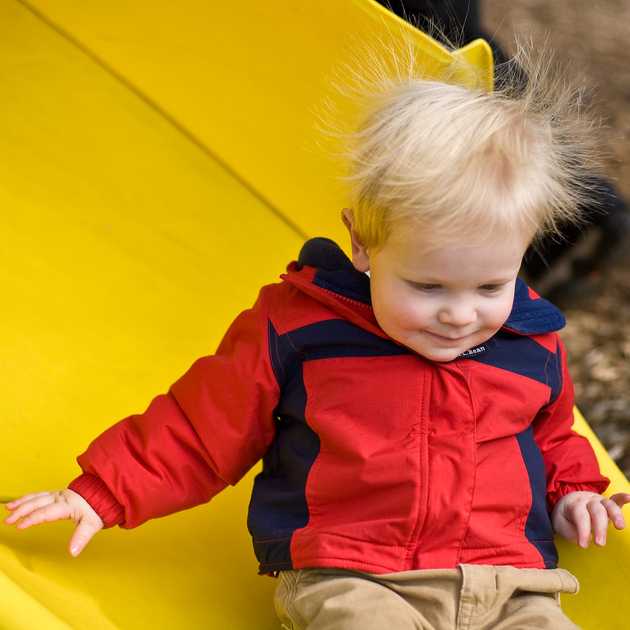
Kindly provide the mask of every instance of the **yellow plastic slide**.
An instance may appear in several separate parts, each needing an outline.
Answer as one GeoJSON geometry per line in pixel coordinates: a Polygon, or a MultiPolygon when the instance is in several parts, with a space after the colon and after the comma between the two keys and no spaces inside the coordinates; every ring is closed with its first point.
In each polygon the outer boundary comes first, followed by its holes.
{"type": "MultiPolygon", "coordinates": [[[[243,0],[236,2],[117,0],[3,0],[0,4],[0,272],[2,291],[0,362],[3,377],[0,492],[2,501],[30,491],[61,488],[80,471],[74,460],[95,435],[120,418],[143,411],[154,395],[165,391],[199,356],[212,353],[233,316],[252,303],[261,284],[275,281],[307,236],[326,235],[346,244],[339,217],[345,194],[335,179],[340,169],[317,144],[313,110],[332,92],[329,72],[352,54],[353,43],[410,28],[371,0],[304,1],[300,0],[243,0]]],[[[97,535],[78,559],[67,553],[72,524],[65,522],[20,531],[0,526],[0,630],[187,628],[276,629],[271,600],[275,580],[259,576],[246,529],[246,510],[253,472],[235,488],[227,490],[210,504],[148,523],[137,530],[110,529],[97,535]]],[[[613,600],[629,582],[630,534],[611,532],[607,548],[583,550],[561,544],[561,562],[582,580],[582,593],[565,601],[567,612],[587,630],[627,628],[626,614],[613,600]]],[[[417,32],[416,41],[428,75],[452,61],[447,51],[417,32]]],[[[461,77],[491,86],[492,62],[487,44],[478,41],[458,53],[478,63],[483,78],[461,77]]],[[[615,492],[629,489],[625,479],[590,434],[615,492]]]]}

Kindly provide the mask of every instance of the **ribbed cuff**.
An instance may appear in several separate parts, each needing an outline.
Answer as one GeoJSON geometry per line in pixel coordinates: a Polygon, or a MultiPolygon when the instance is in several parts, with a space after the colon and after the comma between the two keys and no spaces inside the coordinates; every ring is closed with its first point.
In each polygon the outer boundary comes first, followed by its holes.
{"type": "Polygon", "coordinates": [[[103,521],[105,528],[113,527],[124,522],[124,510],[102,480],[97,476],[87,473],[83,473],[71,482],[67,487],[81,495],[90,505],[96,512],[103,521]]]}

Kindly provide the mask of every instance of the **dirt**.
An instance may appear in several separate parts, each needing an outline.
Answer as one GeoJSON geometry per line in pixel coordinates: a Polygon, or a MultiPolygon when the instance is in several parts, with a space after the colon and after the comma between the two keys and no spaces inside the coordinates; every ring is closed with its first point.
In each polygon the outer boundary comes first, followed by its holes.
{"type": "MultiPolygon", "coordinates": [[[[531,38],[537,46],[547,40],[560,58],[569,61],[591,85],[596,111],[605,123],[600,132],[602,143],[608,152],[605,161],[606,176],[613,181],[625,199],[630,199],[630,48],[626,45],[630,34],[630,0],[552,2],[548,0],[487,0],[482,6],[482,22],[484,27],[508,52],[512,52],[515,33],[520,38],[531,38]]],[[[616,260],[589,276],[584,284],[584,289],[563,304],[568,325],[562,334],[568,350],[570,367],[575,386],[577,404],[613,459],[626,474],[630,477],[630,236],[616,260]]],[[[582,245],[588,251],[588,235],[582,245]]]]}

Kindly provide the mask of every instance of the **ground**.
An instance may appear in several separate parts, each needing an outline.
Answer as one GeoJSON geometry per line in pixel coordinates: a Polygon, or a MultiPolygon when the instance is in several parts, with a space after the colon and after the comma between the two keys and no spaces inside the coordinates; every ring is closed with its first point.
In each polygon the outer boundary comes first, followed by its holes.
{"type": "MultiPolygon", "coordinates": [[[[599,133],[606,154],[604,170],[626,199],[630,198],[630,50],[627,45],[630,20],[630,0],[552,2],[548,0],[488,0],[482,3],[482,24],[509,53],[513,51],[515,33],[521,39],[531,38],[536,45],[542,45],[546,38],[561,59],[568,61],[590,83],[595,110],[604,124],[599,133]]],[[[627,250],[615,262],[590,278],[588,292],[568,302],[565,308],[568,324],[562,335],[568,349],[570,366],[575,384],[577,404],[610,454],[626,475],[630,473],[630,238],[623,250],[627,250]]]]}

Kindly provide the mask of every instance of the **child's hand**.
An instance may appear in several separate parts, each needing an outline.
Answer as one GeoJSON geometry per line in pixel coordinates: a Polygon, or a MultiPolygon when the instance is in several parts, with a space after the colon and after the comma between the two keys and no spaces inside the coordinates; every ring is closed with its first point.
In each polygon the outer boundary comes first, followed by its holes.
{"type": "Polygon", "coordinates": [[[102,520],[85,499],[77,493],[69,489],[65,489],[60,491],[35,493],[26,495],[6,504],[6,507],[13,513],[4,520],[5,524],[14,524],[22,519],[17,525],[17,529],[24,529],[36,524],[66,519],[70,519],[77,524],[70,542],[70,553],[74,556],[78,556],[94,535],[103,528],[104,524],[102,520]]]}
{"type": "Polygon", "coordinates": [[[592,529],[595,544],[605,546],[608,521],[611,520],[617,529],[623,529],[625,525],[624,519],[621,509],[623,505],[630,502],[630,494],[624,493],[619,493],[607,498],[597,493],[584,491],[574,491],[561,498],[554,507],[552,514],[552,523],[555,531],[567,539],[578,544],[584,548],[588,547],[592,529]]]}

